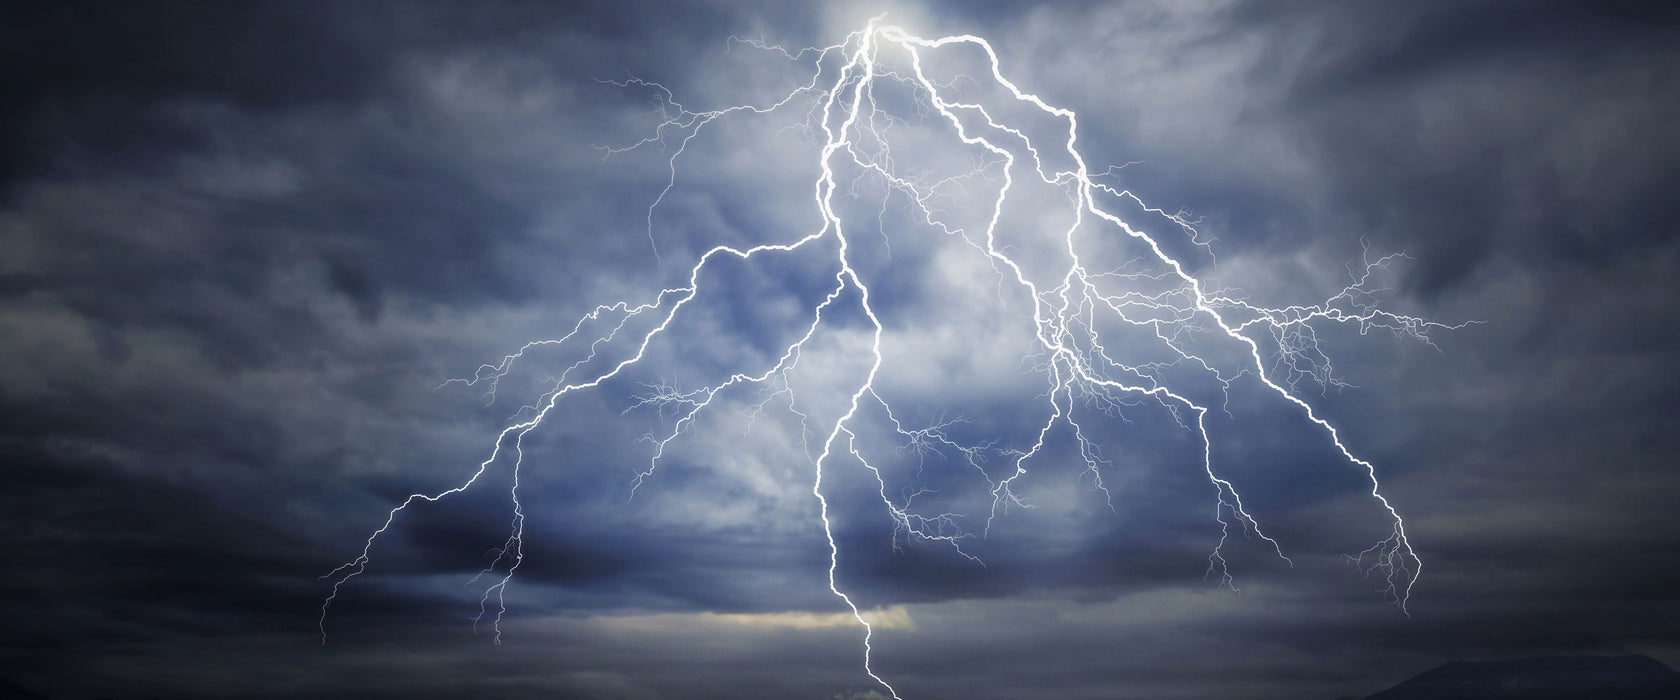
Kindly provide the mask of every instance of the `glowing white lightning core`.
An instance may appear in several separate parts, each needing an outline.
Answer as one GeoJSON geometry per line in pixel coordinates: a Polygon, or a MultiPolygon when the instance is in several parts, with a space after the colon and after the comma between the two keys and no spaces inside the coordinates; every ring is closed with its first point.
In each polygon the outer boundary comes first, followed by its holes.
{"type": "MultiPolygon", "coordinates": [[[[1397,511],[1380,492],[1375,466],[1350,452],[1335,428],[1292,391],[1300,377],[1337,385],[1316,342],[1312,322],[1355,324],[1362,330],[1383,329],[1428,341],[1426,331],[1450,326],[1381,310],[1374,303],[1369,275],[1394,257],[1366,260],[1364,272],[1337,294],[1315,305],[1266,308],[1205,286],[1159,243],[1099,203],[1105,197],[1144,205],[1131,193],[1100,183],[1077,148],[1079,122],[1074,112],[1049,105],[1004,77],[995,51],[984,39],[966,35],[927,40],[874,20],[838,45],[793,53],[757,42],[743,41],[802,63],[814,56],[812,79],[772,104],[696,112],[684,108],[664,86],[635,78],[614,84],[656,89],[664,119],[654,135],[623,149],[607,149],[608,156],[650,144],[677,144],[670,157],[671,178],[652,206],[657,207],[676,182],[676,160],[706,125],[737,112],[770,113],[804,97],[812,101],[809,118],[823,138],[813,196],[822,227],[792,242],[708,249],[690,269],[686,286],[663,289],[649,303],[600,305],[559,339],[534,341],[459,383],[488,385],[487,398],[524,353],[540,346],[568,347],[589,341],[586,355],[559,374],[551,388],[500,433],[490,454],[466,482],[440,493],[409,495],[366,540],[359,555],[325,576],[333,586],[321,609],[323,643],[325,615],[344,583],[364,572],[376,540],[416,501],[435,501],[473,486],[511,444],[513,519],[509,536],[486,573],[501,573],[482,598],[480,618],[488,614],[493,599],[497,643],[507,586],[523,560],[524,513],[518,495],[523,440],[567,394],[599,386],[642,361],[651,345],[701,291],[700,274],[718,258],[785,254],[832,239],[838,271],[800,339],[784,347],[775,364],[754,374],[736,372],[716,384],[690,391],[660,385],[635,405],[677,410],[677,419],[633,481],[631,493],[654,473],[667,448],[726,388],[760,384],[785,397],[803,423],[810,418],[794,406],[787,377],[837,301],[850,290],[872,327],[869,372],[852,390],[845,412],[823,431],[811,491],[817,499],[830,553],[829,586],[864,628],[864,671],[896,698],[900,697],[870,666],[872,628],[859,608],[835,583],[840,558],[823,489],[824,470],[842,449],[872,473],[897,530],[909,538],[939,542],[970,559],[954,514],[918,514],[911,493],[896,501],[887,491],[886,478],[858,447],[857,417],[862,407],[879,405],[906,446],[961,455],[989,484],[992,506],[985,525],[1013,507],[1029,507],[1012,489],[1057,424],[1070,428],[1096,488],[1103,491],[1101,453],[1074,412],[1077,405],[1109,412],[1141,400],[1161,405],[1201,440],[1203,468],[1216,493],[1215,516],[1223,531],[1209,558],[1208,575],[1235,589],[1222,552],[1232,519],[1288,560],[1245,508],[1235,486],[1215,473],[1205,419],[1209,409],[1171,386],[1159,362],[1130,365],[1110,357],[1098,328],[1099,320],[1149,330],[1178,360],[1227,388],[1247,375],[1301,410],[1347,460],[1369,476],[1370,494],[1393,519],[1391,534],[1349,560],[1383,579],[1389,596],[1404,610],[1422,568],[1397,511]],[[1019,286],[1032,301],[1037,367],[1047,378],[1047,417],[1026,449],[961,444],[948,436],[949,422],[921,429],[907,428],[877,391],[883,324],[871,302],[871,290],[853,264],[845,222],[836,207],[838,161],[906,196],[920,222],[975,249],[1003,279],[1019,286]],[[928,117],[946,124],[959,141],[990,159],[973,173],[1001,171],[1002,182],[980,235],[954,225],[931,204],[944,181],[927,183],[896,168],[882,136],[895,120],[876,100],[877,83],[888,81],[911,90],[928,117]],[[1069,262],[1055,285],[1042,289],[1008,245],[999,246],[999,227],[1019,169],[1068,195],[1073,222],[1057,242],[1069,262]],[[982,50],[992,81],[1016,103],[1067,125],[1061,154],[1073,167],[1048,172],[1042,152],[1023,130],[998,121],[982,102],[964,102],[951,85],[937,83],[924,72],[923,55],[954,45],[982,50]],[[1146,247],[1156,273],[1088,272],[1073,234],[1086,225],[1112,228],[1146,247]],[[1235,344],[1244,360],[1232,369],[1191,349],[1188,339],[1199,334],[1235,344]],[[619,362],[598,362],[599,351],[618,342],[636,348],[619,362]],[[980,462],[1000,456],[1011,463],[1008,476],[993,480],[980,462]],[[1109,280],[1147,280],[1160,289],[1110,290],[1109,280]],[[885,65],[884,50],[908,64],[885,65]],[[1267,337],[1277,348],[1265,352],[1256,337],[1267,337]],[[646,330],[628,331],[646,316],[646,330]],[[1025,154],[1031,170],[1016,167],[1025,154]],[[600,324],[611,330],[586,334],[600,324]]],[[[1202,247],[1189,220],[1143,207],[1174,222],[1202,247]]]]}

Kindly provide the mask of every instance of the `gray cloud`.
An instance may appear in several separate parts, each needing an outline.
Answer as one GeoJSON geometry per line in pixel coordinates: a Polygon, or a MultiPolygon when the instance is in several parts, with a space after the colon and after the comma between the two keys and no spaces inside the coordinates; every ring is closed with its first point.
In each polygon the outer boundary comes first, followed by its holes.
{"type": "MultiPolygon", "coordinates": [[[[691,110],[764,99],[799,79],[798,66],[726,39],[732,34],[797,44],[834,41],[877,7],[496,3],[65,6],[19,10],[4,30],[7,65],[26,66],[0,93],[0,436],[10,488],[0,498],[6,559],[2,677],[57,697],[739,697],[868,697],[857,628],[838,625],[800,420],[762,392],[728,391],[630,500],[629,484],[671,415],[628,408],[655,383],[691,388],[720,372],[767,367],[835,274],[820,254],[726,267],[641,369],[574,399],[524,444],[525,559],[510,591],[502,648],[470,627],[485,583],[467,584],[503,541],[513,514],[505,459],[471,492],[406,514],[332,610],[330,646],[315,646],[321,581],[405,494],[458,485],[487,454],[496,431],[576,356],[539,350],[483,405],[482,387],[438,386],[611,302],[680,280],[690,256],[715,243],[781,239],[811,227],[809,141],[787,118],[717,124],[685,150],[684,170],[649,226],[647,208],[670,174],[656,149],[603,158],[592,146],[633,143],[654,125],[652,93],[597,83],[630,75],[666,82],[691,110]]],[[[1330,697],[1367,694],[1444,660],[1623,648],[1680,663],[1673,629],[1672,469],[1678,213],[1667,193],[1680,167],[1674,14],[1644,3],[1203,4],[1130,2],[1021,8],[1013,4],[893,6],[890,18],[930,34],[972,30],[993,40],[1014,80],[1080,113],[1094,167],[1131,162],[1114,180],[1170,211],[1187,207],[1217,241],[1197,272],[1280,304],[1322,298],[1362,250],[1410,254],[1385,277],[1387,304],[1447,321],[1484,320],[1426,345],[1328,328],[1321,338],[1354,389],[1307,394],[1379,468],[1426,564],[1408,618],[1338,559],[1383,534],[1361,480],[1282,405],[1239,387],[1229,417],[1214,417],[1215,459],[1298,566],[1290,569],[1257,540],[1235,538],[1228,551],[1240,595],[1201,578],[1219,531],[1194,441],[1157,408],[1105,424],[1112,511],[1061,434],[1021,489],[1040,508],[1011,514],[972,545],[984,568],[926,543],[898,547],[868,474],[848,465],[827,477],[843,584],[863,607],[898,616],[877,635],[876,667],[909,697],[1330,697]]],[[[959,435],[1020,441],[1041,387],[1021,363],[1028,325],[995,298],[997,276],[953,240],[857,234],[879,291],[890,359],[882,389],[917,425],[963,416],[959,435]]],[[[839,310],[796,374],[801,406],[817,417],[841,411],[820,389],[863,371],[844,359],[866,325],[839,310]]],[[[941,457],[880,451],[893,488],[940,483],[927,502],[968,508],[988,497],[972,467],[941,457]]],[[[903,206],[864,182],[851,215],[905,228],[903,206]]],[[[961,163],[961,153],[907,142],[899,153],[961,163]]]]}

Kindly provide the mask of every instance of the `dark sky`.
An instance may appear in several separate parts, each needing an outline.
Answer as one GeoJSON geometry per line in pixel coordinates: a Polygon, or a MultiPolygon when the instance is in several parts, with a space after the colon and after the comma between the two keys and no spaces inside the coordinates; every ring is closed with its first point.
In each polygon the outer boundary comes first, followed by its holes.
{"type": "MultiPolygon", "coordinates": [[[[811,460],[868,362],[869,324],[854,288],[841,296],[786,386],[731,388],[669,445],[656,475],[629,491],[683,406],[638,404],[664,387],[690,392],[773,364],[834,285],[834,247],[707,267],[705,289],[636,366],[596,388],[564,396],[522,443],[523,560],[507,591],[500,646],[474,618],[515,515],[506,453],[466,492],[404,510],[330,608],[323,647],[316,621],[330,578],[405,497],[460,486],[588,344],[534,349],[496,389],[448,384],[536,339],[561,337],[598,304],[652,302],[714,244],[788,243],[821,228],[813,194],[822,135],[810,101],[710,123],[669,168],[682,133],[657,128],[678,109],[629,77],[661,82],[687,111],[770,104],[811,79],[812,65],[729,39],[733,35],[791,47],[837,45],[875,14],[927,37],[973,32],[990,40],[1010,81],[1080,115],[1080,149],[1093,170],[1129,164],[1103,180],[1196,223],[1202,250],[1168,219],[1114,199],[1112,210],[1159,239],[1204,283],[1269,307],[1319,303],[1348,283],[1361,257],[1405,253],[1368,285],[1385,309],[1466,327],[1418,339],[1331,322],[1312,327],[1340,388],[1301,377],[1294,388],[1376,471],[1424,566],[1404,612],[1344,557],[1382,540],[1391,524],[1363,478],[1294,407],[1245,374],[1224,395],[1181,363],[1158,376],[1210,402],[1211,459],[1294,566],[1236,525],[1222,551],[1239,593],[1204,575],[1221,532],[1196,433],[1151,401],[1077,404],[1105,459],[1099,492],[1065,423],[1014,488],[1032,508],[997,517],[983,539],[988,482],[1008,474],[1006,450],[1028,448],[1052,404],[1030,342],[1030,301],[972,249],[922,223],[909,200],[857,168],[841,169],[840,209],[885,328],[879,391],[909,428],[951,422],[948,437],[992,448],[978,472],[949,450],[921,455],[896,440],[878,403],[864,407],[854,430],[883,483],[844,453],[823,470],[842,587],[875,621],[873,668],[906,698],[1330,698],[1367,695],[1445,661],[1633,651],[1680,667],[1679,405],[1680,401],[1680,13],[1660,2],[1160,2],[1068,4],[494,3],[40,3],[6,10],[0,42],[0,465],[0,679],[57,698],[881,698],[863,668],[862,631],[825,581],[829,560],[811,460]],[[979,565],[938,544],[899,537],[877,491],[900,504],[917,488],[920,513],[955,512],[979,565]],[[604,150],[662,133],[666,140],[604,159],[604,150]]],[[[881,91],[894,171],[927,182],[981,168],[941,187],[930,205],[955,226],[982,227],[1004,171],[953,136],[909,91],[881,91]]],[[[1053,258],[1067,202],[1056,188],[1022,186],[1000,226],[1023,259],[1053,258]]],[[[1004,105],[975,51],[940,54],[954,94],[1004,105]]],[[[1130,271],[1123,231],[1083,226],[1093,265],[1130,271]]],[[[1117,359],[1165,363],[1162,346],[1097,323],[1117,359]]],[[[1202,320],[1183,336],[1216,364],[1242,365],[1202,320]]],[[[1059,124],[1001,105],[996,112],[1057,149],[1059,124]]],[[[568,378],[601,373],[635,348],[617,337],[568,378]]],[[[1115,289],[1160,290],[1152,279],[1108,276],[1115,289]]],[[[1288,375],[1268,335],[1266,369],[1288,375]]]]}

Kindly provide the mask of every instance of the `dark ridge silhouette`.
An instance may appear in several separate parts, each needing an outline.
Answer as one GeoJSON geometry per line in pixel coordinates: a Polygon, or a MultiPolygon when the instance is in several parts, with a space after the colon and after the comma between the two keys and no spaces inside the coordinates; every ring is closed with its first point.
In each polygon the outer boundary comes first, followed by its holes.
{"type": "Polygon", "coordinates": [[[1654,659],[1641,655],[1615,656],[1569,656],[1497,661],[1449,663],[1432,669],[1381,692],[1368,696],[1364,700],[1670,700],[1680,697],[1680,675],[1654,659]]]}
{"type": "Polygon", "coordinates": [[[7,679],[0,679],[0,700],[47,700],[47,696],[33,692],[7,679]]]}

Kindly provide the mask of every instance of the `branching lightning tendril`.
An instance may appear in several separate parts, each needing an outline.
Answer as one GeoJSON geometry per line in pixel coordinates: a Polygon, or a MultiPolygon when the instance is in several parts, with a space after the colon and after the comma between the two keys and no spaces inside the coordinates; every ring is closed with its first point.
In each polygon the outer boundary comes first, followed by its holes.
{"type": "Polygon", "coordinates": [[[1458,328],[1378,308],[1370,275],[1397,256],[1366,260],[1351,284],[1318,304],[1268,308],[1207,286],[1154,237],[1119,217],[1115,203],[1128,203],[1173,222],[1195,247],[1208,248],[1188,216],[1149,208],[1129,192],[1103,183],[1116,169],[1092,172],[1078,148],[1079,122],[1074,112],[1048,104],[1005,78],[992,45],[973,35],[923,39],[877,19],[836,46],[792,52],[757,41],[732,39],[813,67],[810,80],[773,103],[695,112],[683,107],[663,85],[638,79],[607,81],[622,87],[655,90],[662,120],[654,134],[628,147],[604,149],[606,157],[649,145],[670,146],[670,178],[648,212],[649,238],[653,242],[653,213],[677,182],[677,163],[692,140],[712,123],[738,113],[766,114],[808,100],[807,128],[822,144],[812,196],[822,226],[793,241],[738,247],[719,245],[704,252],[689,270],[687,285],[660,290],[651,301],[598,306],[558,339],[534,341],[458,383],[485,387],[485,400],[494,399],[497,384],[527,352],[539,347],[586,347],[583,357],[556,376],[551,389],[518,412],[471,477],[448,491],[410,494],[366,540],[358,556],[322,577],[333,586],[320,610],[323,643],[327,611],[344,585],[367,570],[371,552],[402,511],[418,501],[435,501],[470,488],[511,449],[513,517],[508,536],[484,574],[495,578],[483,595],[478,622],[489,616],[499,644],[506,589],[523,561],[525,515],[518,494],[524,439],[568,395],[600,386],[636,365],[701,291],[702,271],[726,257],[746,261],[832,244],[837,270],[799,339],[784,347],[774,364],[755,373],[737,372],[699,390],[653,385],[630,406],[675,415],[668,433],[649,437],[653,454],[632,480],[630,495],[655,473],[668,449],[728,388],[762,386],[769,396],[749,409],[749,422],[779,395],[804,425],[810,420],[793,402],[788,377],[836,304],[853,297],[873,330],[867,374],[852,389],[842,416],[815,432],[811,493],[818,501],[829,550],[828,587],[847,606],[864,630],[864,671],[895,698],[899,695],[870,665],[872,628],[861,608],[835,583],[840,561],[823,476],[843,452],[870,472],[899,535],[944,546],[973,561],[955,513],[919,513],[914,500],[923,492],[892,494],[881,471],[859,446],[858,416],[864,409],[883,412],[905,451],[953,456],[987,480],[991,504],[982,537],[1000,514],[1030,506],[1014,489],[1057,426],[1070,430],[1094,487],[1111,499],[1101,477],[1107,463],[1079,407],[1107,416],[1144,401],[1163,408],[1198,439],[1222,534],[1208,558],[1207,575],[1236,590],[1223,551],[1233,523],[1289,562],[1280,543],[1264,533],[1232,483],[1215,472],[1206,419],[1211,408],[1173,386],[1159,361],[1132,365],[1110,355],[1098,325],[1116,322],[1153,333],[1178,368],[1198,371],[1226,390],[1246,376],[1298,409],[1346,460],[1369,476],[1370,494],[1393,520],[1389,536],[1348,559],[1378,580],[1403,611],[1422,568],[1399,514],[1380,491],[1375,467],[1349,450],[1337,429],[1295,393],[1299,380],[1340,387],[1318,345],[1313,323],[1348,324],[1427,340],[1429,330],[1458,328]],[[1030,300],[1035,339],[1033,370],[1046,376],[1044,418],[1031,445],[1016,449],[992,440],[968,445],[950,436],[961,418],[915,429],[904,424],[877,386],[883,328],[864,278],[852,260],[848,224],[835,203],[844,190],[835,166],[842,163],[905,198],[919,224],[971,247],[999,276],[999,285],[1014,285],[1030,300]],[[875,98],[878,85],[890,82],[913,93],[922,118],[941,125],[982,161],[973,174],[1001,178],[983,231],[952,225],[937,203],[951,179],[929,181],[896,165],[883,135],[898,119],[875,98]],[[1039,283],[998,235],[1017,176],[1034,177],[1065,194],[1073,223],[1054,241],[1067,265],[1053,285],[1039,283]],[[1051,154],[981,101],[964,101],[956,82],[938,83],[923,69],[926,54],[960,47],[981,52],[991,80],[1014,105],[1065,125],[1065,141],[1051,154]],[[1128,237],[1148,251],[1140,266],[1093,272],[1085,267],[1074,233],[1093,226],[1128,237]],[[1193,348],[1217,341],[1236,349],[1236,366],[1193,348]],[[620,342],[635,349],[618,362],[601,362],[601,350],[620,342]],[[1007,476],[992,478],[985,464],[1006,461],[1007,476]],[[1046,165],[1054,157],[1072,165],[1058,170],[1046,165]]]}

